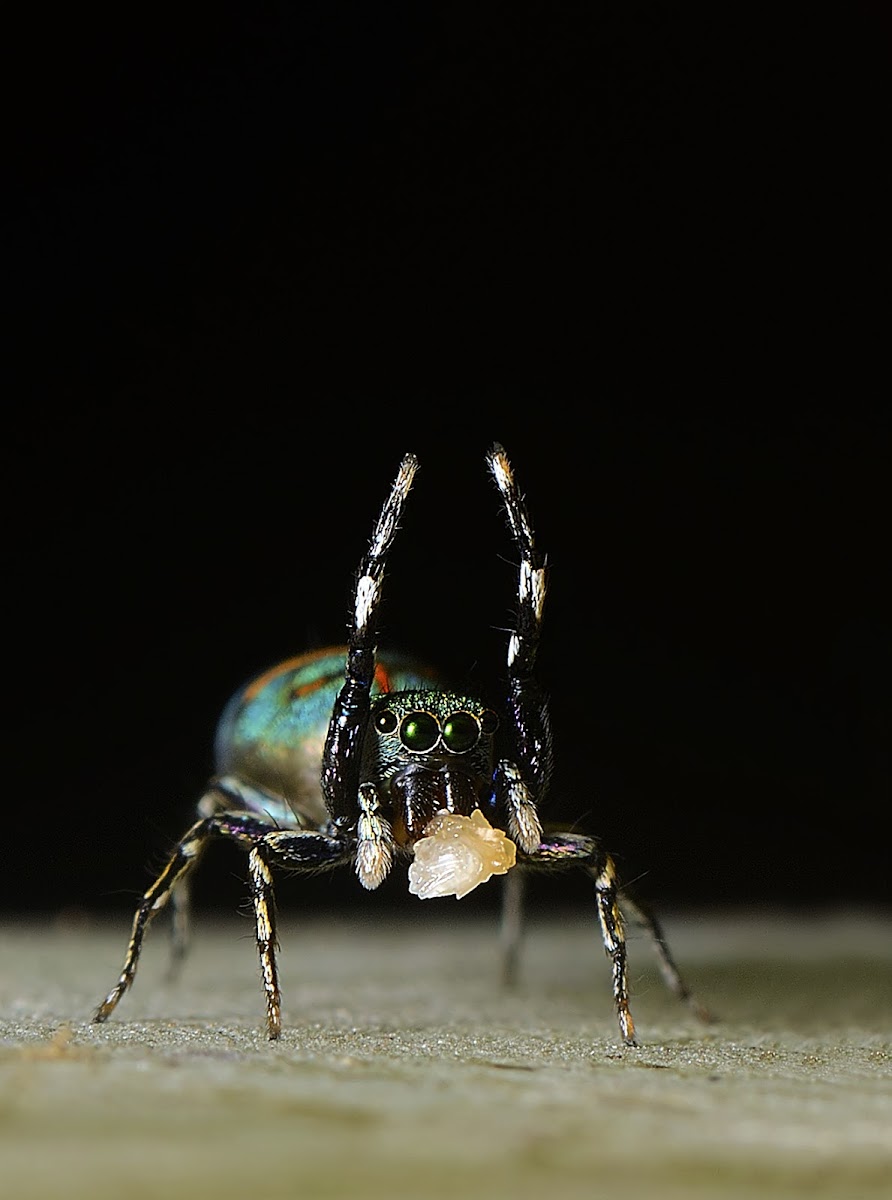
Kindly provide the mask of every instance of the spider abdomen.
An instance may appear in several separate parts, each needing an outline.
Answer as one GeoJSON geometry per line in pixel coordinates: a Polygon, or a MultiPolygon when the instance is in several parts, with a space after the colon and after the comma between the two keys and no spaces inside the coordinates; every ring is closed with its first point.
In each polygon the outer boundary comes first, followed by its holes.
{"type": "MultiPolygon", "coordinates": [[[[285,802],[301,827],[321,827],[329,819],[319,783],[324,744],[333,705],[344,680],[345,647],[328,647],[285,660],[245,684],[230,699],[218,724],[215,740],[215,768],[217,776],[234,776],[285,802]]],[[[434,672],[408,656],[393,652],[379,653],[372,694],[433,686],[434,672]]]]}

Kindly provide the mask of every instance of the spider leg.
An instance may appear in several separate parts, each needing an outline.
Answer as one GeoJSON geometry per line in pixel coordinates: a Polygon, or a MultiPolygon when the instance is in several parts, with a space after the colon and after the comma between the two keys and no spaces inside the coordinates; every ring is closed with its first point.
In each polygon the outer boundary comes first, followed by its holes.
{"type": "Polygon", "coordinates": [[[605,950],[611,960],[614,998],[621,1034],[627,1045],[635,1046],[635,1028],[629,1005],[629,997],[626,967],[626,949],[624,925],[617,901],[617,886],[615,868],[612,858],[598,848],[599,864],[589,867],[589,872],[594,880],[597,908],[605,950]]]}
{"type": "MultiPolygon", "coordinates": [[[[281,810],[285,803],[280,797],[269,794],[261,788],[247,783],[233,775],[214,777],[197,805],[198,815],[208,817],[227,812],[242,811],[265,818],[271,827],[283,819],[281,810]]],[[[169,904],[171,912],[170,935],[170,956],[166,976],[167,982],[174,982],[179,976],[191,945],[191,867],[170,887],[169,904]]],[[[289,808],[286,816],[291,815],[289,808]]]]}
{"type": "Polygon", "coordinates": [[[256,924],[256,935],[262,981],[266,1002],[268,1035],[271,1041],[277,1039],[281,1031],[281,1000],[276,959],[278,945],[276,929],[277,923],[271,866],[307,873],[331,869],[349,861],[352,855],[350,844],[320,833],[309,831],[275,831],[268,833],[254,844],[249,853],[249,877],[256,924]]]}
{"type": "Polygon", "coordinates": [[[360,784],[358,796],[360,814],[356,829],[357,844],[355,869],[360,882],[365,889],[374,890],[388,876],[393,860],[394,840],[392,826],[382,812],[378,789],[373,783],[360,784]]]}
{"type": "Polygon", "coordinates": [[[189,951],[191,940],[191,883],[188,875],[184,875],[170,890],[171,923],[170,928],[170,956],[167,974],[167,982],[173,982],[178,978],[184,961],[189,951]]]}
{"type": "Polygon", "coordinates": [[[634,1045],[634,1025],[630,1011],[626,967],[625,931],[620,906],[628,909],[635,920],[647,930],[655,947],[664,979],[675,995],[686,1002],[701,1019],[709,1020],[709,1014],[694,999],[674,962],[661,927],[655,915],[638,900],[633,900],[624,892],[621,899],[613,859],[595,838],[566,833],[552,833],[547,835],[533,854],[521,854],[518,865],[535,870],[560,870],[575,866],[582,866],[594,881],[599,920],[605,949],[612,962],[614,997],[622,1035],[627,1044],[634,1045]]]}
{"type": "Polygon", "coordinates": [[[278,1036],[280,1026],[275,961],[275,924],[271,877],[268,872],[267,859],[294,870],[313,871],[336,866],[350,858],[351,850],[348,843],[314,832],[285,832],[272,829],[268,820],[244,812],[223,812],[201,819],[192,826],[177,845],[164,869],[144,895],[136,911],[121,973],[115,985],[95,1011],[93,1021],[100,1024],[109,1017],[134,980],[146,931],[152,920],[165,906],[195,867],[209,842],[216,838],[228,838],[242,845],[249,853],[249,871],[257,928],[257,942],[266,997],[270,1038],[278,1036]],[[290,837],[293,844],[279,842],[290,837]]]}
{"type": "Polygon", "coordinates": [[[178,844],[162,872],[145,893],[135,913],[130,937],[121,973],[116,984],[96,1010],[93,1017],[94,1024],[104,1022],[113,1011],[132,983],[136,972],[143,941],[147,927],[160,910],[165,906],[176,886],[196,865],[212,833],[211,820],[203,819],[192,826],[178,844]]]}
{"type": "Polygon", "coordinates": [[[508,758],[499,764],[504,800],[512,828],[521,849],[531,852],[542,838],[537,806],[544,798],[552,772],[552,741],[548,703],[535,675],[536,660],[542,627],[547,585],[545,559],[536,549],[533,527],[504,449],[496,443],[487,456],[488,465],[504,502],[508,526],[520,556],[515,626],[509,637],[507,664],[508,669],[506,706],[508,717],[504,734],[508,744],[508,758]]]}
{"type": "Polygon", "coordinates": [[[497,802],[506,814],[508,834],[522,852],[533,854],[542,841],[543,833],[535,799],[519,768],[508,759],[502,759],[497,763],[493,781],[497,802]]]}
{"type": "Polygon", "coordinates": [[[650,937],[666,985],[678,999],[687,1004],[698,1018],[705,1023],[711,1023],[714,1019],[710,1011],[697,1000],[682,977],[670,949],[660,922],[652,908],[636,895],[630,893],[628,887],[621,888],[620,905],[650,937]]]}
{"type": "Polygon", "coordinates": [[[350,627],[344,684],[334,705],[323,755],[321,782],[327,808],[334,819],[356,815],[362,748],[369,714],[370,694],[375,672],[375,655],[381,597],[387,556],[393,542],[418,463],[414,455],[405,456],[376,523],[368,550],[357,571],[350,627]]]}
{"type": "Polygon", "coordinates": [[[510,870],[504,877],[502,884],[502,900],[500,933],[501,951],[501,985],[506,988],[514,988],[518,982],[520,951],[523,930],[523,906],[525,883],[523,872],[519,870],[510,870]]]}
{"type": "Polygon", "coordinates": [[[626,948],[624,926],[617,898],[618,888],[613,860],[596,838],[554,832],[546,836],[533,854],[523,854],[518,862],[525,867],[543,870],[560,870],[575,866],[584,868],[594,881],[597,910],[603,943],[612,965],[612,979],[614,1000],[623,1041],[630,1046],[636,1045],[634,1024],[630,1009],[626,964],[626,948]]]}

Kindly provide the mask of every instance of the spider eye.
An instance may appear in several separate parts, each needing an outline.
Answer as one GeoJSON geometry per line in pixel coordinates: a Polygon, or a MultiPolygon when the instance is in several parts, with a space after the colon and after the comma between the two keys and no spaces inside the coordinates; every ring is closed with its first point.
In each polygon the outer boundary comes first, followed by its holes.
{"type": "Polygon", "coordinates": [[[499,725],[499,717],[492,709],[487,709],[481,714],[480,721],[480,727],[484,735],[491,735],[496,731],[499,725]]]}
{"type": "Polygon", "coordinates": [[[479,741],[480,731],[480,726],[475,718],[469,713],[460,711],[451,714],[447,717],[443,725],[443,739],[448,749],[455,753],[463,753],[471,749],[479,741]]]}
{"type": "Polygon", "coordinates": [[[440,734],[440,728],[435,718],[427,712],[416,712],[408,715],[403,719],[400,728],[400,737],[403,744],[407,749],[418,752],[430,751],[438,741],[440,734]]]}
{"type": "Polygon", "coordinates": [[[398,721],[395,713],[389,709],[385,709],[378,714],[375,719],[375,727],[378,733],[383,734],[390,734],[394,732],[397,727],[398,721]]]}

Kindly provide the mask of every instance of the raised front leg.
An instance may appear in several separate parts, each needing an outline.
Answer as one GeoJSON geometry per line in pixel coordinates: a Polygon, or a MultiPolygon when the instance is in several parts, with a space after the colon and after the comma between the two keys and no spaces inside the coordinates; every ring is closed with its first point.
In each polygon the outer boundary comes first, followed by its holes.
{"type": "Polygon", "coordinates": [[[354,589],[344,684],[334,705],[323,754],[321,783],[327,809],[334,819],[356,815],[363,741],[368,721],[371,689],[375,673],[375,656],[379,615],[387,556],[394,539],[418,464],[414,455],[408,454],[402,460],[399,471],[377,520],[368,550],[359,567],[354,589]]]}
{"type": "MultiPolygon", "coordinates": [[[[547,570],[544,556],[537,547],[531,519],[504,449],[496,443],[486,456],[489,468],[503,499],[508,526],[520,557],[517,584],[517,607],[508,645],[507,664],[508,673],[506,702],[508,719],[502,732],[510,760],[500,766],[511,768],[528,789],[528,795],[521,805],[527,809],[526,823],[537,822],[536,807],[544,802],[554,763],[548,701],[536,677],[536,664],[543,621],[547,587],[547,570]]],[[[522,839],[518,844],[526,850],[522,839]]]]}

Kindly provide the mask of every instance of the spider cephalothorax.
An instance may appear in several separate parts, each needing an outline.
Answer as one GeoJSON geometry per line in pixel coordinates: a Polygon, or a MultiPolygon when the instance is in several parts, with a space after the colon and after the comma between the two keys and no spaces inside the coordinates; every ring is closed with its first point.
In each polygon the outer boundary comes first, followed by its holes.
{"type": "MultiPolygon", "coordinates": [[[[495,875],[505,875],[506,977],[513,972],[519,938],[521,872],[581,867],[592,879],[603,941],[612,965],[614,999],[624,1042],[634,1044],[634,1028],[628,1002],[625,943],[614,863],[596,838],[568,833],[544,833],[539,813],[552,775],[552,742],[547,701],[537,682],[535,668],[546,595],[546,568],[504,449],[495,444],[487,455],[490,472],[501,495],[519,562],[516,621],[509,635],[504,705],[500,714],[473,696],[440,688],[433,673],[410,658],[376,651],[384,571],[418,463],[413,455],[406,455],[378,518],[353,588],[348,645],[289,659],[240,690],[224,711],[216,741],[217,772],[198,804],[199,815],[138,907],[121,975],[93,1018],[104,1022],[133,981],[146,928],[157,911],[173,900],[176,955],[185,949],[188,877],[211,839],[232,839],[246,851],[270,1038],[277,1038],[281,1027],[272,869],[308,873],[350,864],[364,888],[377,888],[398,860],[409,860],[410,890],[419,896],[462,895],[495,875]]],[[[666,981],[681,998],[689,998],[654,917],[624,894],[623,901],[653,937],[666,981]]]]}
{"type": "Polygon", "coordinates": [[[499,722],[495,712],[464,694],[429,690],[399,692],[379,698],[372,705],[370,727],[375,735],[366,737],[367,776],[378,778],[389,797],[388,813],[395,845],[411,850],[437,812],[443,810],[468,817],[477,807],[490,816],[494,805],[492,782],[494,751],[493,738],[499,722]]]}

